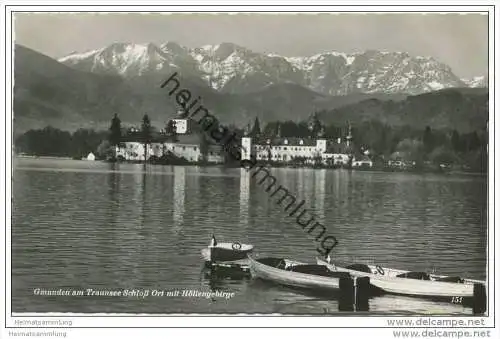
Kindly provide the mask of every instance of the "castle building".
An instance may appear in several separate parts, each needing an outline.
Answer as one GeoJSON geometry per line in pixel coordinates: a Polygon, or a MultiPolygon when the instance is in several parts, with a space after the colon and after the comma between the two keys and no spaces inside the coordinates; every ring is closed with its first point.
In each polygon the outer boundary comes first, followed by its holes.
{"type": "MultiPolygon", "coordinates": [[[[225,162],[226,157],[222,147],[210,138],[205,137],[198,123],[191,119],[187,118],[185,112],[179,111],[177,117],[168,121],[166,128],[159,132],[153,133],[151,143],[145,146],[141,140],[141,133],[139,129],[133,127],[129,129],[124,141],[116,148],[116,158],[129,161],[144,161],[152,158],[161,159],[167,156],[184,160],[188,162],[220,164],[225,162]]],[[[346,137],[330,140],[325,137],[323,129],[317,133],[318,138],[281,137],[281,129],[279,124],[276,137],[249,136],[249,127],[241,140],[241,160],[250,160],[254,157],[257,161],[289,164],[301,164],[335,166],[348,166],[352,161],[352,140],[351,129],[346,137]]]]}
{"type": "Polygon", "coordinates": [[[221,146],[203,138],[202,134],[196,128],[197,123],[191,119],[185,118],[182,112],[178,112],[178,116],[174,119],[169,120],[166,128],[152,134],[152,142],[145,146],[141,141],[140,134],[140,130],[136,128],[131,128],[120,145],[116,147],[116,158],[128,161],[142,161],[154,158],[160,159],[166,156],[182,159],[192,163],[200,162],[218,164],[224,162],[224,156],[221,146]]]}
{"type": "Polygon", "coordinates": [[[253,154],[257,161],[264,161],[286,163],[290,163],[299,162],[307,164],[318,164],[343,166],[347,166],[351,160],[352,156],[348,145],[339,138],[334,141],[321,137],[316,139],[308,138],[257,138],[254,140],[249,136],[242,137],[242,159],[249,160],[253,154]]]}

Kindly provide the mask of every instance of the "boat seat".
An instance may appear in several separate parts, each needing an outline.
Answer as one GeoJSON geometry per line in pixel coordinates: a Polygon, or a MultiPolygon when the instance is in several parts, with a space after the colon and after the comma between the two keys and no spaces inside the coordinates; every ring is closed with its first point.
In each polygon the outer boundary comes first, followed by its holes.
{"type": "Polygon", "coordinates": [[[422,280],[430,280],[430,276],[428,273],[424,272],[419,272],[413,271],[415,272],[409,272],[397,275],[396,277],[403,278],[413,279],[422,280]]]}
{"type": "Polygon", "coordinates": [[[276,267],[276,268],[285,270],[287,269],[287,265],[285,260],[283,258],[278,264],[276,267]]]}
{"type": "Polygon", "coordinates": [[[350,274],[347,272],[334,272],[330,271],[327,267],[323,265],[311,264],[305,264],[303,265],[297,265],[289,267],[289,270],[294,272],[301,273],[310,274],[328,277],[335,277],[339,278],[344,277],[350,277],[350,274]]]}
{"type": "Polygon", "coordinates": [[[267,258],[257,259],[256,261],[268,266],[279,268],[283,268],[284,269],[286,264],[284,259],[282,258],[277,258],[269,257],[271,258],[267,258]]]}
{"type": "Polygon", "coordinates": [[[446,282],[460,283],[464,283],[464,281],[461,277],[455,276],[450,276],[448,277],[436,278],[435,281],[446,282]]]}
{"type": "Polygon", "coordinates": [[[352,264],[346,267],[346,269],[353,270],[361,272],[369,273],[373,273],[372,272],[368,265],[364,264],[354,263],[356,264],[352,264]]]}

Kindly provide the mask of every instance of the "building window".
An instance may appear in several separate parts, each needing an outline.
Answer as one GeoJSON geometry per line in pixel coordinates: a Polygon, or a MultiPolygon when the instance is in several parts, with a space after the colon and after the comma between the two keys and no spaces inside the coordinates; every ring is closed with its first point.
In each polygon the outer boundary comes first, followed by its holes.
{"type": "Polygon", "coordinates": [[[284,150],[287,150],[287,147],[284,147],[284,150]]]}
{"type": "Polygon", "coordinates": [[[197,151],[197,147],[194,147],[194,151],[197,151]]]}
{"type": "Polygon", "coordinates": [[[187,148],[184,146],[182,146],[182,150],[185,150],[187,148]]]}

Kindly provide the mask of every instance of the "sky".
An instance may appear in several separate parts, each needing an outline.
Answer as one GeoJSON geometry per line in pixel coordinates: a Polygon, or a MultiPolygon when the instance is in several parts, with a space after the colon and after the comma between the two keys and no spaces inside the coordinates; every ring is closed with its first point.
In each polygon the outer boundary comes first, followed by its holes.
{"type": "Polygon", "coordinates": [[[14,20],[14,40],[18,43],[54,58],[58,58],[71,53],[101,48],[115,42],[147,43],[161,43],[173,41],[185,46],[194,47],[225,42],[232,42],[257,52],[274,53],[286,56],[308,56],[327,51],[358,52],[373,49],[388,51],[403,51],[415,56],[430,56],[450,66],[456,75],[467,78],[488,74],[488,16],[479,14],[420,14],[408,13],[386,14],[347,14],[266,14],[262,13],[244,14],[211,14],[207,13],[143,14],[139,13],[81,14],[16,13],[14,20]]]}

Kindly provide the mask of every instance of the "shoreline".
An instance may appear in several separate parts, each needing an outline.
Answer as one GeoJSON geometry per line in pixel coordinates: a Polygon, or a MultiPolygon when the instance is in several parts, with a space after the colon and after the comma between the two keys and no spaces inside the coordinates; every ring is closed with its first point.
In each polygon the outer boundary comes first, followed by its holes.
{"type": "Polygon", "coordinates": [[[77,160],[70,157],[54,156],[46,156],[28,155],[22,155],[12,154],[13,158],[24,158],[39,159],[58,160],[77,160]]]}
{"type": "MultiPolygon", "coordinates": [[[[450,170],[445,171],[425,169],[417,170],[411,169],[407,170],[386,168],[357,168],[339,167],[316,166],[306,165],[302,166],[298,165],[272,164],[261,163],[261,165],[267,168],[277,169],[281,168],[298,169],[303,169],[301,168],[316,170],[326,169],[329,170],[342,170],[360,172],[385,173],[397,173],[420,174],[433,174],[442,175],[487,177],[488,172],[466,171],[450,170]]],[[[186,166],[209,167],[242,168],[239,166],[231,164],[211,163],[177,163],[166,164],[150,162],[136,161],[120,161],[98,160],[91,161],[84,159],[74,159],[70,157],[46,156],[22,155],[14,155],[15,158],[35,159],[46,160],[68,160],[88,162],[99,162],[123,164],[142,164],[160,166],[186,166]]]]}

